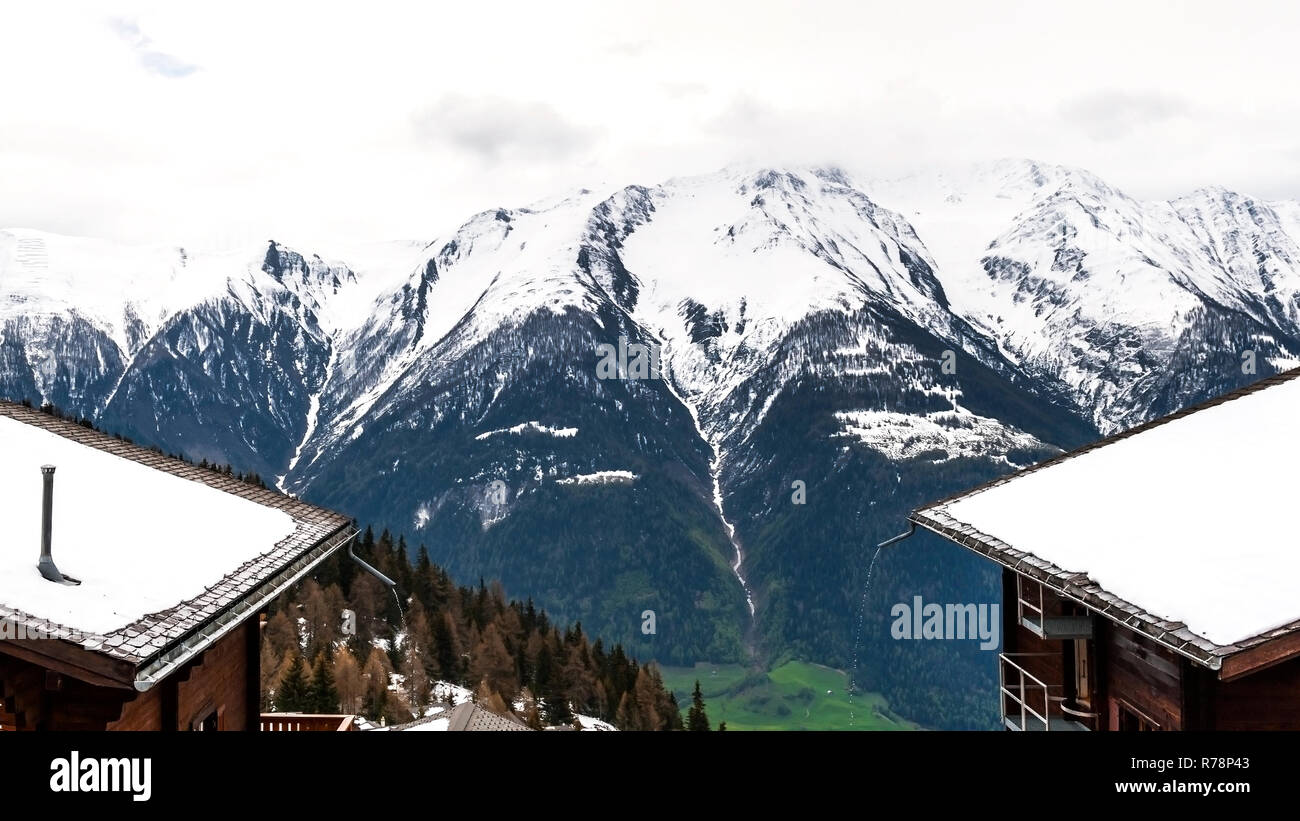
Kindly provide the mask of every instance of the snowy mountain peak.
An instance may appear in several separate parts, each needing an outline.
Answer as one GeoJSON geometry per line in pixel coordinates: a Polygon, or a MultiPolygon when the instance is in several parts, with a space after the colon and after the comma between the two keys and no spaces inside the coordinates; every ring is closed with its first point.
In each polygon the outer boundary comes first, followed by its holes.
{"type": "Polygon", "coordinates": [[[458,574],[500,576],[511,590],[600,623],[601,634],[634,645],[638,623],[609,615],[655,607],[674,625],[651,649],[682,661],[735,658],[752,637],[782,653],[790,641],[833,657],[843,649],[846,580],[862,570],[860,546],[815,535],[850,531],[879,542],[912,506],[1300,363],[1300,202],[1269,203],[1217,187],[1165,202],[1141,202],[1085,171],[1024,160],[1005,161],[866,184],[835,167],[745,166],[648,185],[571,192],[530,206],[483,210],[436,239],[329,249],[340,263],[274,241],[215,256],[165,246],[138,248],[18,230],[0,232],[0,395],[55,403],[139,441],[278,479],[278,485],[422,540],[458,574]],[[658,371],[645,379],[606,379],[597,367],[605,346],[650,345],[658,371]],[[806,484],[808,508],[788,495],[806,484]],[[805,605],[815,618],[781,618],[805,605]]]}
{"type": "Polygon", "coordinates": [[[134,248],[14,229],[0,234],[0,319],[22,320],[35,340],[60,332],[73,315],[103,333],[126,360],[173,318],[209,300],[232,299],[265,324],[284,311],[339,356],[323,406],[349,425],[428,350],[449,362],[503,326],[519,326],[536,312],[590,316],[600,328],[614,310],[662,344],[675,385],[705,420],[768,361],[794,328],[820,315],[851,314],[871,307],[897,315],[987,362],[994,351],[1034,378],[1052,381],[1107,431],[1145,416],[1148,389],[1136,375],[1225,322],[1263,339],[1269,363],[1285,364],[1300,346],[1300,203],[1266,203],[1220,187],[1203,188],[1171,202],[1141,202],[1085,170],[1024,159],[1006,159],[862,184],[836,166],[738,166],[649,186],[573,191],[523,207],[485,209],[439,239],[358,250],[359,263],[326,261],[273,242],[246,252],[199,256],[174,247],[134,248]],[[40,332],[30,325],[40,316],[57,317],[40,332]]]}

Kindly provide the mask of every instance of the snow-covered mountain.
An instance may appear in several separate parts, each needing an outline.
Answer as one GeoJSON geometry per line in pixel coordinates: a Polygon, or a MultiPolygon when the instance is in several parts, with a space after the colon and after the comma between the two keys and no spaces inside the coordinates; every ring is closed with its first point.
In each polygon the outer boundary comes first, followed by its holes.
{"type": "MultiPolygon", "coordinates": [[[[336,263],[274,243],[236,255],[196,256],[175,248],[142,249],[16,230],[0,233],[0,394],[55,403],[148,443],[278,478],[283,488],[427,542],[434,558],[462,578],[486,575],[644,656],[673,661],[740,659],[750,649],[846,664],[855,644],[853,624],[864,572],[863,549],[896,531],[908,507],[1300,363],[1300,202],[1268,203],[1216,188],[1166,202],[1138,201],[1087,172],[1023,160],[890,180],[856,179],[838,169],[740,168],[648,186],[576,191],[529,207],[491,209],[438,238],[346,251],[336,263]],[[601,379],[602,349],[653,348],[662,379],[601,379]],[[657,632],[641,630],[647,609],[656,613],[657,632]]],[[[890,558],[896,595],[921,582],[919,551],[890,558]]],[[[983,584],[977,568],[957,566],[958,584],[983,584]]]]}
{"type": "Polygon", "coordinates": [[[323,384],[335,333],[353,323],[357,300],[374,297],[348,266],[305,256],[276,244],[218,255],[197,255],[179,247],[129,247],[26,230],[0,231],[0,389],[7,396],[52,402],[64,410],[98,420],[107,427],[176,452],[223,462],[237,458],[246,469],[272,475],[303,435],[310,399],[323,384]]]}
{"type": "Polygon", "coordinates": [[[1293,202],[1270,204],[1220,189],[1199,191],[1171,202],[1139,202],[1085,171],[1009,160],[954,175],[937,174],[870,185],[874,195],[898,204],[935,254],[956,311],[984,329],[1025,373],[1060,383],[1077,408],[1107,434],[1176,409],[1193,396],[1212,394],[1240,380],[1243,351],[1254,351],[1260,374],[1300,365],[1300,262],[1293,202]]]}

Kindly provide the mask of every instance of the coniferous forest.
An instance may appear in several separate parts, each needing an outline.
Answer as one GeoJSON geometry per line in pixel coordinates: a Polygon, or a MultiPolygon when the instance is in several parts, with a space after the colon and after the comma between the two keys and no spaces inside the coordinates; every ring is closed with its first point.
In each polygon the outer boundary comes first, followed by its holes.
{"type": "Polygon", "coordinates": [[[577,714],[597,718],[624,730],[680,730],[684,725],[676,699],[664,686],[657,668],[628,657],[620,645],[609,648],[585,635],[581,624],[557,625],[530,602],[509,601],[499,584],[480,582],[477,587],[458,587],[420,545],[412,563],[405,541],[367,528],[355,544],[355,553],[398,584],[395,593],[340,551],[319,567],[313,576],[279,598],[267,614],[260,647],[264,711],[355,714],[390,725],[411,722],[451,690],[434,686],[440,681],[469,689],[480,706],[498,713],[512,712],[531,727],[574,726],[577,714]],[[356,615],[345,625],[344,610],[356,615]]]}

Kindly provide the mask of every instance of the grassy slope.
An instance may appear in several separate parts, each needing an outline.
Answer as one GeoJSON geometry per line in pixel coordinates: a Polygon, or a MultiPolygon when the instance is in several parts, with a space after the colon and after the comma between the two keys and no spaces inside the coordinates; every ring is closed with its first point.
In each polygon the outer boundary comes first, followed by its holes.
{"type": "Polygon", "coordinates": [[[885,699],[877,693],[858,693],[850,702],[847,690],[847,674],[824,666],[795,661],[791,661],[767,673],[754,672],[740,665],[713,665],[702,663],[693,667],[664,667],[661,672],[667,686],[675,692],[684,714],[689,707],[694,682],[699,679],[710,721],[715,729],[724,720],[728,730],[893,730],[916,729],[915,725],[889,713],[885,699]]]}

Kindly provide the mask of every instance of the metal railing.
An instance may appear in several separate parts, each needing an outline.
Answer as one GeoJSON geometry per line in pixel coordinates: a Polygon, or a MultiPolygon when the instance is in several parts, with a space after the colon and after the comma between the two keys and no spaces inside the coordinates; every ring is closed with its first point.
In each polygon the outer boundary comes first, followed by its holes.
{"type": "Polygon", "coordinates": [[[1010,657],[1044,656],[1052,654],[1040,653],[1000,653],[999,658],[999,677],[1000,705],[1004,726],[1020,730],[1050,730],[1051,702],[1060,701],[1059,697],[1053,698],[1049,691],[1053,689],[1059,689],[1061,685],[1048,685],[1014,661],[1010,657]],[[1014,710],[1008,710],[1008,700],[1014,705],[1014,710]],[[1042,727],[1030,726],[1031,719],[1042,727]]]}
{"type": "Polygon", "coordinates": [[[263,732],[328,731],[356,731],[355,716],[343,715],[289,713],[266,713],[260,715],[259,730],[263,732]]]}

